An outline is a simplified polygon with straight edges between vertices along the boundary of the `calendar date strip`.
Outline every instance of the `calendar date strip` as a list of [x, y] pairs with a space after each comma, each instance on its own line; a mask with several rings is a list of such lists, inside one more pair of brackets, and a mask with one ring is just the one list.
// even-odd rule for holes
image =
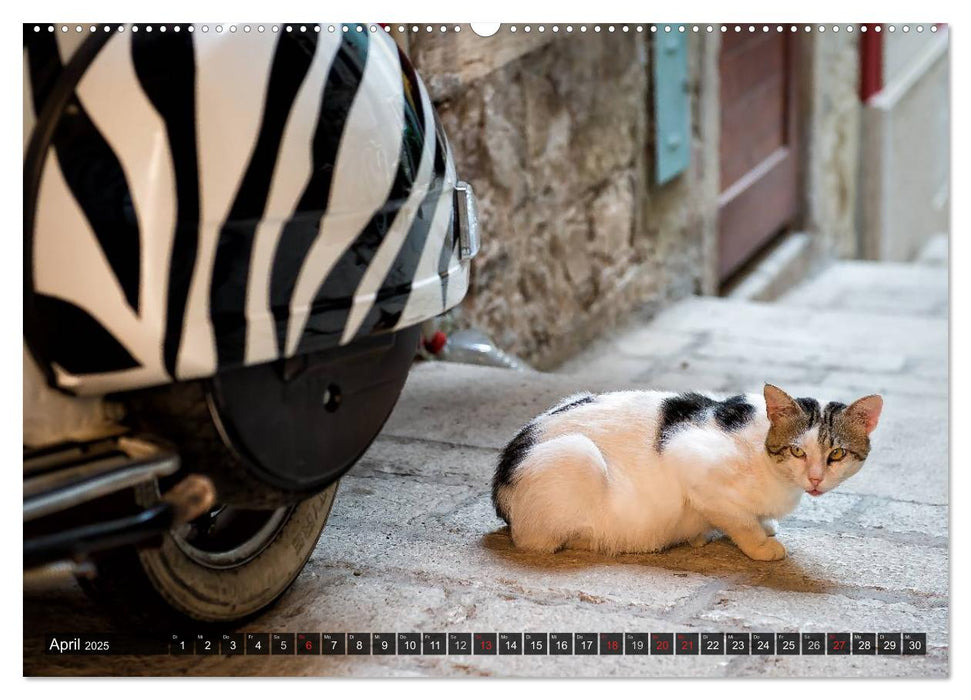
[[48, 655], [221, 655], [225, 656], [376, 655], [530, 655], [545, 656], [568, 655], [728, 656], [737, 655], [885, 655], [926, 656], [927, 633], [896, 632], [878, 633], [755, 632], [619, 633], [546, 632], [488, 633], [445, 632], [329, 633], [325, 632], [271, 633], [246, 632], [242, 633], [176, 634], [155, 638], [116, 634], [50, 634], [45, 636], [45, 650]]

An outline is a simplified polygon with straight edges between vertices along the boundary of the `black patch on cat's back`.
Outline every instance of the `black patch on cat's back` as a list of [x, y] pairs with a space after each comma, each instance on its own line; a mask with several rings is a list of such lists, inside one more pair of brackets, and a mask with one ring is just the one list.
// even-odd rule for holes
[[688, 392], [664, 399], [661, 405], [661, 425], [664, 427], [696, 419], [708, 409], [718, 403], [713, 399], [695, 392]]
[[662, 449], [664, 444], [671, 435], [685, 424], [691, 424], [700, 423], [709, 409], [717, 403], [715, 400], [695, 392], [688, 392], [664, 399], [661, 404], [660, 411], [657, 444], [658, 452]]
[[492, 501], [498, 517], [509, 523], [508, 514], [502, 509], [498, 499], [500, 487], [511, 485], [516, 469], [526, 457], [529, 451], [536, 443], [535, 428], [534, 423], [530, 422], [520, 430], [514, 438], [502, 450], [492, 484]]
[[714, 412], [715, 419], [721, 428], [729, 432], [739, 430], [751, 420], [755, 412], [755, 407], [747, 401], [744, 395], [737, 395], [728, 398], [716, 405]]
[[719, 401], [695, 392], [688, 392], [667, 398], [661, 404], [656, 448], [659, 452], [663, 450], [664, 445], [673, 434], [686, 425], [701, 425], [712, 416], [720, 428], [728, 432], [739, 430], [751, 420], [755, 412], [755, 407], [747, 401], [743, 395], [738, 395]]
[[589, 393], [584, 393], [568, 399], [561, 404], [556, 406], [547, 412], [548, 416], [556, 415], [564, 412], [576, 407], [594, 402], [596, 397]]

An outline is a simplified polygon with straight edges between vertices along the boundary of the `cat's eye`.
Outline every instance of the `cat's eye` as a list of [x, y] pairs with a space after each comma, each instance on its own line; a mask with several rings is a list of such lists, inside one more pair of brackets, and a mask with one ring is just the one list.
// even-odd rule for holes
[[792, 455], [797, 458], [802, 458], [806, 456], [805, 451], [801, 448], [793, 445], [788, 447]]
[[835, 448], [830, 452], [828, 460], [831, 462], [836, 462], [844, 459], [847, 453], [843, 448]]

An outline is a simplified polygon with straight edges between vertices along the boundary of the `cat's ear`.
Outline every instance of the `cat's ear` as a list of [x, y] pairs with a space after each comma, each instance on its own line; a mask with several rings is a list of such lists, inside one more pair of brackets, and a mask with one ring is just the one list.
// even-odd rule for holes
[[802, 410], [792, 397], [780, 388], [770, 384], [765, 384], [764, 389], [764, 396], [766, 404], [766, 412], [771, 424], [781, 420], [789, 420], [800, 414]]
[[883, 407], [883, 400], [881, 396], [877, 395], [870, 395], [857, 400], [844, 410], [844, 416], [853, 424], [861, 426], [869, 435], [877, 426]]

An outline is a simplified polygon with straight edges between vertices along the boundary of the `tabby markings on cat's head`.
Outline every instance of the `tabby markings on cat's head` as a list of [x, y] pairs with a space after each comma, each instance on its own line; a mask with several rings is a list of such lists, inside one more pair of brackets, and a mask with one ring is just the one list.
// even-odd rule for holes
[[883, 405], [882, 397], [875, 395], [864, 397], [848, 406], [838, 402], [830, 402], [823, 409], [814, 398], [793, 398], [777, 387], [766, 383], [764, 391], [767, 415], [770, 425], [764, 446], [783, 473], [810, 495], [817, 496], [832, 489], [860, 470], [870, 451], [870, 434], [876, 428]]

